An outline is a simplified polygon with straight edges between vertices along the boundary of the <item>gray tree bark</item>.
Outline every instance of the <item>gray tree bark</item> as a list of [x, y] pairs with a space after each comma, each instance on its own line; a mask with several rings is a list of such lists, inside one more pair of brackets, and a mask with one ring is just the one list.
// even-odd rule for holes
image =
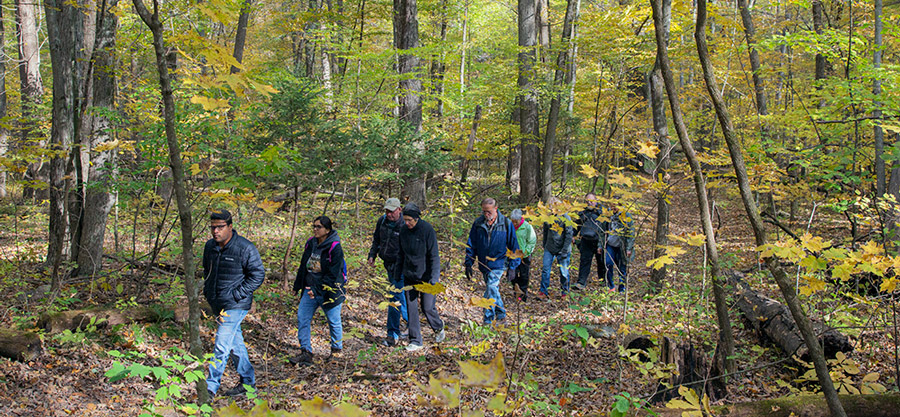
[[[399, 87], [400, 92], [399, 103], [399, 119], [402, 129], [408, 129], [409, 134], [416, 138], [416, 145], [420, 151], [424, 151], [424, 144], [419, 136], [422, 125], [422, 105], [421, 101], [422, 83], [416, 73], [419, 66], [419, 57], [407, 51], [419, 47], [419, 35], [417, 15], [417, 0], [394, 0], [393, 12], [394, 34], [394, 47], [399, 50], [398, 63], [398, 71], [400, 76]], [[404, 185], [404, 194], [410, 202], [416, 203], [420, 208], [424, 208], [426, 204], [424, 173], [414, 170], [409, 175]]]
[[518, 0], [518, 43], [520, 51], [518, 55], [518, 78], [517, 82], [519, 90], [520, 120], [521, 159], [520, 170], [520, 194], [519, 198], [522, 203], [531, 203], [539, 196], [540, 172], [540, 151], [537, 144], [540, 137], [538, 114], [537, 92], [533, 84], [536, 48], [536, 25], [535, 0]]
[[[740, 193], [753, 230], [757, 247], [764, 245], [767, 241], [765, 228], [752, 193], [739, 141], [737, 137], [728, 111], [719, 90], [709, 58], [706, 36], [706, 0], [698, 0], [697, 21], [695, 28], [695, 40], [708, 93], [713, 103], [732, 161], [738, 183]], [[809, 319], [802, 307], [792, 282], [774, 257], [766, 257], [765, 262], [776, 281], [809, 350], [821, 388], [832, 415], [836, 417], [847, 417], [840, 401], [829, 373], [823, 350]]]
[[[115, 53], [118, 17], [110, 11], [117, 5], [118, 0], [106, 0], [97, 16], [97, 36], [91, 65], [92, 87], [89, 91], [92, 101], [91, 108], [83, 119], [87, 125], [85, 130], [88, 132], [86, 146], [91, 153], [91, 162], [87, 172], [87, 186], [85, 191], [83, 216], [76, 260], [77, 264], [77, 275], [95, 275], [102, 268], [103, 246], [107, 221], [111, 210], [116, 203], [114, 191], [117, 150], [113, 149], [97, 152], [92, 150], [100, 144], [114, 140], [112, 121], [106, 114], [116, 110], [117, 79], [113, 69], [117, 67], [117, 61]], [[101, 109], [100, 113], [92, 109]]]
[[[200, 284], [196, 278], [193, 250], [193, 228], [191, 208], [187, 195], [184, 169], [181, 154], [181, 145], [178, 140], [175, 128], [175, 103], [167, 63], [167, 51], [163, 36], [164, 29], [158, 14], [158, 2], [154, 0], [152, 14], [147, 8], [142, 0], [133, 0], [134, 7], [141, 19], [152, 32], [156, 63], [163, 105], [165, 129], [170, 164], [173, 176], [173, 183], [181, 228], [182, 240], [182, 256], [185, 275], [184, 279], [189, 306], [188, 330], [186, 335], [190, 353], [198, 358], [202, 356], [202, 347], [199, 330], [200, 316], [199, 288]], [[200, 402], [208, 402], [205, 379], [197, 380], [197, 391]]]
[[[876, 99], [874, 103], [873, 117], [876, 119], [874, 124], [875, 158], [876, 186], [876, 194], [879, 198], [886, 192], [886, 183], [885, 162], [883, 158], [884, 148], [884, 134], [881, 125], [882, 112], [881, 107], [882, 103], [878, 99], [882, 92], [882, 80], [876, 77], [873, 81], [873, 93]], [[873, 57], [873, 66], [876, 70], [881, 68], [882, 58], [882, 50], [883, 42], [882, 37], [883, 25], [882, 18], [883, 0], [875, 0], [875, 4], [874, 17], [875, 21], [874, 28], [874, 42], [875, 51]]]
[[767, 100], [764, 83], [760, 76], [760, 64], [759, 55], [755, 45], [755, 28], [750, 11], [747, 0], [737, 0], [737, 4], [739, 8], [744, 29], [745, 37], [748, 47], [749, 58], [751, 67], [757, 110], [758, 114], [763, 116], [768, 114], [767, 105]]
[[[5, 80], [7, 71], [6, 60], [2, 59], [0, 62], [0, 119], [6, 118], [8, 110], [8, 104], [6, 86]], [[9, 130], [4, 126], [0, 126], [0, 157], [5, 157], [8, 150], [9, 142]], [[6, 58], [5, 47], [5, 27], [3, 17], [3, 11], [0, 7], [0, 57]], [[0, 199], [7, 197], [7, 173], [5, 168], [0, 167]]]
[[[660, 152], [657, 156], [654, 180], [667, 182], [667, 172], [670, 167], [671, 142], [669, 138], [668, 127], [665, 111], [664, 82], [660, 62], [659, 49], [667, 50], [668, 46], [671, 17], [671, 0], [661, 0], [660, 19], [664, 35], [664, 44], [658, 48], [656, 61], [652, 70], [647, 78], [653, 127]], [[655, 245], [653, 257], [657, 258], [665, 254], [665, 248], [668, 244], [669, 216], [668, 190], [664, 189], [657, 194], [657, 218], [655, 230]], [[650, 282], [654, 291], [661, 290], [667, 274], [667, 267], [651, 270]]]
[[476, 105], [471, 128], [464, 157], [460, 163], [460, 180], [463, 184], [467, 181], [470, 164], [470, 159], [474, 151], [474, 147], [476, 140], [478, 127], [482, 114], [482, 109], [481, 105]]
[[[24, 0], [16, 0], [16, 14], [19, 74], [21, 95], [20, 146], [31, 146], [32, 132], [35, 122], [35, 115], [36, 107], [41, 104], [43, 91], [40, 73], [40, 45], [38, 37], [37, 14], [37, 3]], [[25, 178], [29, 180], [47, 180], [39, 162], [28, 164]], [[39, 192], [26, 184], [23, 195], [27, 198], [34, 197], [37, 192], [43, 200], [45, 192]], [[34, 139], [38, 142], [33, 145], [41, 147], [45, 146], [45, 140], [38, 138]]]
[[570, 62], [572, 59], [574, 26], [578, 16], [580, 0], [568, 0], [562, 33], [560, 49], [556, 62], [554, 81], [555, 92], [551, 100], [544, 142], [542, 168], [542, 189], [541, 193], [545, 202], [549, 202], [552, 192], [553, 161], [559, 116], [564, 87], [568, 84], [574, 76], [571, 72]]
[[[242, 63], [245, 47], [247, 35], [247, 30], [249, 22], [250, 11], [252, 3], [252, 0], [244, 0], [240, 13], [236, 30], [233, 56], [238, 63]], [[231, 66], [230, 73], [234, 74], [240, 71], [239, 67]]]
[[534, 0], [536, 9], [535, 12], [535, 22], [537, 30], [537, 43], [540, 47], [538, 51], [540, 62], [544, 63], [548, 62], [551, 44], [551, 27], [549, 13], [549, 0]]

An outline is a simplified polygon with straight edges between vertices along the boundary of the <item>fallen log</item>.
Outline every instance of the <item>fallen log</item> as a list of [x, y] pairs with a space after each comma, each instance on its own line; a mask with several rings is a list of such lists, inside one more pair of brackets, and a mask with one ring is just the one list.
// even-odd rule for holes
[[[770, 340], [790, 356], [795, 355], [805, 361], [809, 360], [807, 348], [787, 307], [772, 298], [767, 297], [752, 289], [739, 271], [726, 271], [725, 275], [729, 284], [735, 288], [736, 294], [736, 305], [755, 330], [765, 339]], [[814, 329], [819, 336], [819, 340], [823, 345], [826, 357], [834, 358], [837, 352], [849, 353], [853, 350], [848, 337], [823, 323], [813, 322]]]
[[[148, 305], [134, 307], [122, 310], [114, 308], [95, 308], [48, 313], [41, 316], [37, 324], [39, 328], [43, 328], [48, 334], [56, 334], [68, 330], [72, 331], [85, 329], [89, 326], [94, 326], [98, 330], [105, 329], [117, 325], [138, 322], [148, 323], [155, 322], [161, 322], [170, 320], [176, 323], [183, 323], [187, 321], [188, 315], [188, 305], [180, 306], [173, 309], [162, 305]], [[201, 309], [209, 315], [213, 313], [208, 303], [202, 302]]]
[[[712, 407], [713, 414], [718, 416], [739, 417], [756, 417], [760, 416], [773, 417], [829, 417], [830, 413], [823, 397], [816, 395], [805, 395], [763, 400], [759, 401]], [[873, 395], [840, 395], [840, 401], [844, 406], [848, 417], [892, 417], [897, 416], [900, 409], [900, 393]], [[654, 415], [664, 417], [681, 417], [683, 412], [688, 410], [658, 407], [652, 410], [643, 411], [637, 415], [643, 416]]]
[[32, 360], [43, 353], [43, 349], [41, 340], [38, 334], [31, 332], [8, 329], [0, 329], [0, 356], [14, 360], [25, 362]]

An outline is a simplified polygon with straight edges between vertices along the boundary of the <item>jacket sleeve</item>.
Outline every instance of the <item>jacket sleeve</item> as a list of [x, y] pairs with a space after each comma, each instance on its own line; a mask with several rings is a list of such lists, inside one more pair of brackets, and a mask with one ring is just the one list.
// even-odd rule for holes
[[393, 266], [394, 270], [394, 277], [401, 277], [404, 269], [405, 259], [406, 258], [404, 249], [403, 248], [404, 233], [401, 230], [400, 237], [400, 241], [398, 245], [398, 257], [396, 261]]
[[440, 260], [439, 249], [436, 234], [433, 228], [429, 231], [429, 235], [426, 240], [426, 253], [428, 265], [430, 269], [431, 275], [428, 282], [433, 284], [438, 282], [440, 278]]
[[578, 236], [581, 230], [582, 226], [584, 222], [584, 211], [580, 212], [579, 212], [577, 216], [578, 218], [573, 221], [577, 224], [576, 225], [572, 236], [573, 238]]
[[474, 224], [469, 233], [465, 251], [465, 267], [472, 267], [475, 263], [476, 254], [474, 252], [472, 241], [473, 234], [475, 230]]
[[324, 274], [327, 278], [328, 282], [324, 284], [332, 287], [330, 291], [338, 291], [343, 284], [344, 276], [343, 277], [344, 258], [344, 254], [341, 243], [339, 243], [331, 249], [330, 254], [326, 255], [323, 253], [322, 257], [330, 257], [330, 263], [328, 266], [328, 273]]
[[[507, 249], [510, 251], [515, 252], [520, 249], [514, 227], [511, 220], [507, 219]], [[513, 270], [516, 269], [521, 262], [520, 258], [510, 259], [508, 268]]]
[[529, 224], [527, 224], [525, 246], [521, 248], [523, 252], [526, 256], [530, 256], [533, 252], [535, 248], [537, 241], [536, 234], [533, 227]]
[[571, 251], [571, 246], [572, 240], [574, 236], [574, 228], [568, 225], [564, 225], [563, 242], [563, 246], [569, 248], [569, 251]]
[[376, 257], [379, 251], [380, 247], [380, 230], [383, 224], [385, 217], [383, 216], [379, 218], [376, 224], [376, 227], [373, 233], [372, 241], [370, 249], [367, 258], [371, 259]]
[[542, 226], [542, 237], [541, 246], [546, 249], [547, 241], [548, 237], [550, 233], [550, 227], [549, 223], [543, 223]]
[[261, 286], [265, 278], [265, 269], [259, 253], [256, 247], [251, 243], [244, 249], [243, 264], [243, 279], [239, 286], [233, 290], [233, 296], [235, 301], [243, 299], [248, 297], [252, 297], [253, 292]]
[[301, 257], [301, 262], [297, 272], [295, 280], [293, 286], [293, 292], [297, 292], [301, 290], [307, 286], [306, 281], [306, 277], [307, 273], [306, 264], [309, 259], [311, 255], [309, 246], [308, 241], [304, 248], [304, 251]]

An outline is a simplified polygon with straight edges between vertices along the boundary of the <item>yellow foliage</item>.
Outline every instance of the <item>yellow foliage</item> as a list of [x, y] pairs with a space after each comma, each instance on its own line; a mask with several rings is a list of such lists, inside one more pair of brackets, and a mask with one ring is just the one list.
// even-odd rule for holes
[[492, 388], [497, 388], [501, 382], [505, 381], [506, 375], [502, 352], [498, 352], [494, 360], [487, 364], [482, 364], [477, 361], [457, 361], [465, 378], [461, 383], [466, 386], [473, 387]]
[[267, 199], [257, 204], [257, 207], [261, 209], [270, 214], [274, 214], [283, 204], [283, 202], [275, 202]]
[[413, 286], [417, 291], [428, 294], [435, 295], [442, 293], [446, 290], [446, 286], [442, 283], [433, 284], [427, 283], [420, 283], [422, 284], [417, 284]]
[[200, 104], [206, 112], [207, 111], [227, 110], [231, 107], [227, 99], [220, 99], [212, 98], [198, 95], [194, 95], [190, 100], [190, 102], [196, 104]]
[[600, 173], [594, 168], [590, 165], [586, 164], [582, 164], [580, 172], [582, 173], [589, 178], [593, 178], [599, 176]]
[[639, 147], [638, 154], [642, 154], [650, 158], [656, 158], [656, 156], [660, 151], [660, 150], [656, 143], [648, 139], [638, 143]]
[[496, 304], [496, 300], [492, 298], [485, 298], [472, 296], [468, 301], [467, 305], [471, 307], [486, 308], [484, 309], [490, 308]]
[[824, 241], [821, 237], [817, 236], [813, 236], [809, 233], [805, 233], [801, 238], [802, 244], [804, 248], [812, 252], [818, 252], [831, 245], [830, 241]]

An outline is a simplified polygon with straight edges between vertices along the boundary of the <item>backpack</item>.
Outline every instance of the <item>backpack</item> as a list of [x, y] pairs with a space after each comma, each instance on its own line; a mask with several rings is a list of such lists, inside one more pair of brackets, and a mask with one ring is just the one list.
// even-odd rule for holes
[[587, 212], [583, 212], [582, 217], [584, 222], [581, 227], [580, 233], [583, 239], [591, 240], [592, 241], [600, 239], [602, 226], [598, 223], [597, 219], [590, 216]]
[[[345, 258], [342, 262], [342, 275], [344, 283], [348, 283], [348, 270]], [[341, 242], [336, 241], [331, 243], [331, 244], [327, 251], [329, 264], [332, 262], [332, 252], [335, 247]], [[316, 238], [314, 237], [308, 240], [307, 244], [314, 244], [312, 241]]]

